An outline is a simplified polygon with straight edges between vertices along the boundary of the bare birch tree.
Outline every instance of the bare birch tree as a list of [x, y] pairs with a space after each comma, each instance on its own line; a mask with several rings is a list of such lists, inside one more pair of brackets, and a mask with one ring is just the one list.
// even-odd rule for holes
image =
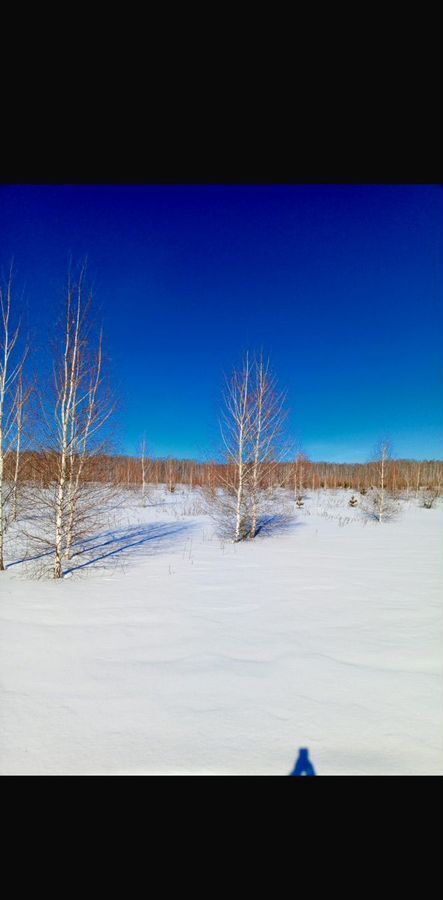
[[271, 371], [269, 360], [265, 361], [262, 354], [254, 361], [252, 382], [251, 421], [251, 470], [248, 485], [251, 501], [251, 525], [249, 537], [253, 539], [257, 535], [259, 513], [275, 488], [282, 485], [276, 481], [277, 469], [288, 449], [282, 445], [283, 428], [288, 414], [285, 408], [286, 394], [278, 390], [277, 379]]
[[420, 486], [420, 476], [421, 468], [420, 463], [417, 468], [416, 490], [416, 498], [417, 500], [419, 496]]
[[289, 475], [289, 469], [279, 468], [283, 453], [282, 433], [286, 415], [284, 407], [285, 395], [278, 391], [276, 380], [262, 354], [251, 361], [248, 352], [244, 357], [241, 368], [234, 370], [230, 378], [225, 380], [222, 417], [220, 427], [226, 464], [215, 469], [215, 484], [206, 490], [208, 509], [218, 521], [224, 533], [236, 542], [255, 537], [260, 529], [260, 518], [265, 511], [269, 513], [271, 501], [275, 500], [274, 492]]
[[146, 491], [146, 446], [145, 437], [143, 437], [141, 448], [141, 464], [142, 486], [142, 502], [145, 503]]
[[220, 423], [220, 428], [225, 464], [218, 469], [214, 485], [206, 491], [206, 495], [208, 512], [217, 520], [220, 529], [225, 536], [236, 542], [246, 539], [250, 532], [250, 520], [249, 495], [247, 487], [251, 477], [251, 443], [253, 423], [252, 405], [251, 366], [248, 353], [246, 354], [240, 368], [233, 371], [230, 378], [226, 377], [223, 395], [223, 405]]
[[175, 461], [168, 457], [167, 464], [167, 491], [170, 493], [174, 493], [176, 489], [176, 468]]
[[[23, 389], [23, 369], [28, 349], [19, 355], [20, 322], [14, 327], [11, 321], [12, 293], [12, 265], [5, 285], [0, 287], [0, 458], [0, 571], [4, 571], [4, 550], [5, 534], [12, 515], [17, 514], [17, 490], [20, 462], [20, 447], [22, 435], [23, 411], [25, 400]], [[6, 472], [6, 463], [14, 459], [14, 471], [10, 474]]]
[[94, 337], [90, 313], [92, 296], [85, 289], [86, 267], [83, 263], [77, 278], [69, 274], [66, 295], [64, 321], [60, 349], [56, 350], [54, 365], [52, 399], [48, 396], [42, 399], [42, 410], [46, 428], [42, 439], [43, 445], [36, 464], [41, 470], [31, 492], [31, 503], [39, 510], [41, 525], [39, 534], [27, 535], [34, 542], [45, 544], [53, 555], [52, 575], [56, 580], [63, 576], [64, 561], [71, 559], [78, 550], [77, 545], [95, 530], [100, 520], [100, 513], [104, 506], [107, 492], [111, 490], [110, 480], [99, 469], [106, 465], [105, 444], [101, 435], [104, 427], [113, 412], [114, 405], [107, 389], [104, 371], [102, 331]]
[[305, 491], [307, 472], [307, 468], [309, 460], [303, 452], [299, 452], [293, 465], [293, 475], [294, 497], [295, 500], [299, 506], [303, 505]]
[[149, 489], [149, 483], [152, 473], [152, 462], [147, 459], [147, 448], [145, 435], [143, 436], [140, 447], [140, 461], [141, 483], [141, 487], [142, 505], [145, 506], [150, 502]]
[[228, 476], [226, 480], [226, 486], [234, 498], [235, 518], [234, 539], [235, 543], [246, 537], [249, 531], [249, 524], [247, 518], [247, 484], [250, 477], [249, 459], [250, 443], [253, 425], [253, 417], [251, 387], [251, 373], [249, 356], [247, 353], [240, 371], [234, 370], [230, 380], [226, 385], [224, 398], [225, 402], [225, 408], [221, 430], [224, 444], [226, 449], [228, 466]]
[[12, 448], [13, 462], [13, 472], [11, 480], [11, 513], [12, 521], [16, 522], [18, 518], [18, 508], [20, 480], [26, 475], [26, 459], [23, 452], [26, 446], [26, 436], [29, 440], [29, 426], [28, 419], [29, 401], [34, 390], [33, 386], [29, 385], [25, 388], [23, 377], [23, 367], [21, 367], [17, 380], [17, 386], [15, 394], [14, 403], [16, 412], [15, 425], [15, 436], [14, 445]]
[[364, 506], [364, 510], [372, 515], [380, 524], [393, 516], [398, 509], [397, 505], [387, 488], [389, 465], [392, 458], [392, 454], [390, 442], [386, 439], [382, 439], [375, 448], [374, 455], [374, 465], [375, 483], [373, 483], [366, 502]]

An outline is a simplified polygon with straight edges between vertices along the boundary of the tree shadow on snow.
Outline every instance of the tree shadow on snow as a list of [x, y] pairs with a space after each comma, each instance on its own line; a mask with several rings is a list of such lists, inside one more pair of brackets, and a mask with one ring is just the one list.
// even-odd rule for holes
[[293, 516], [284, 514], [272, 514], [267, 516], [264, 516], [259, 520], [257, 530], [257, 536], [264, 537], [269, 537], [288, 532], [305, 526], [305, 524], [296, 520]]
[[[190, 523], [149, 523], [142, 525], [128, 526], [102, 532], [90, 538], [75, 542], [74, 546], [79, 548], [74, 551], [68, 563], [75, 563], [64, 570], [64, 576], [71, 574], [79, 570], [95, 566], [100, 563], [108, 564], [120, 557], [129, 558], [151, 555], [159, 552], [163, 552], [173, 546], [176, 538], [181, 534], [193, 530], [194, 525]], [[25, 557], [8, 564], [7, 568], [23, 563], [27, 563], [54, 555], [54, 550], [49, 550], [32, 557]]]

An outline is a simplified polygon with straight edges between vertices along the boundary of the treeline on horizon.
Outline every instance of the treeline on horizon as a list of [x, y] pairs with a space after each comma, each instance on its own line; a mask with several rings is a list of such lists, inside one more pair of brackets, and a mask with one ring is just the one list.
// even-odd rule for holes
[[[83, 474], [84, 481], [106, 483], [135, 488], [143, 484], [164, 485], [172, 492], [180, 485], [213, 489], [220, 483], [220, 474], [232, 469], [232, 475], [235, 479], [234, 467], [216, 460], [203, 462], [190, 459], [142, 457], [123, 455], [99, 454], [88, 459]], [[314, 462], [303, 454], [298, 454], [294, 460], [281, 462], [274, 466], [269, 476], [269, 485], [283, 485], [297, 493], [305, 490], [332, 489], [351, 489], [357, 491], [365, 491], [377, 484], [377, 462], [354, 463]], [[386, 465], [386, 488], [394, 492], [416, 492], [420, 490], [440, 486], [443, 482], [443, 460], [415, 460], [390, 458]], [[27, 450], [22, 453], [20, 480], [24, 482], [44, 479], [48, 484], [57, 477], [58, 458], [57, 454]], [[15, 456], [12, 452], [5, 457], [5, 477], [12, 476], [15, 464]]]

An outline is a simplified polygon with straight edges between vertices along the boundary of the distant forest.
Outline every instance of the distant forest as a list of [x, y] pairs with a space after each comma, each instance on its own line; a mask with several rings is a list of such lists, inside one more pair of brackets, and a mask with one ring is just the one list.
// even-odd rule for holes
[[[126, 487], [137, 487], [143, 484], [166, 485], [171, 492], [179, 485], [213, 488], [220, 483], [220, 475], [230, 467], [217, 461], [200, 462], [187, 459], [138, 457], [100, 454], [87, 460], [83, 476], [86, 481], [109, 482]], [[377, 462], [357, 463], [341, 463], [313, 462], [300, 453], [293, 461], [281, 462], [273, 467], [270, 477], [274, 485], [284, 485], [298, 493], [304, 490], [333, 489], [341, 488], [364, 492], [378, 483]], [[443, 461], [425, 461], [390, 459], [387, 463], [386, 488], [394, 492], [416, 493], [421, 489], [441, 486], [443, 482]], [[23, 451], [20, 479], [26, 481], [47, 479], [49, 483], [56, 475], [58, 460], [57, 455]], [[15, 458], [12, 452], [5, 460], [6, 479], [10, 468], [12, 474]]]

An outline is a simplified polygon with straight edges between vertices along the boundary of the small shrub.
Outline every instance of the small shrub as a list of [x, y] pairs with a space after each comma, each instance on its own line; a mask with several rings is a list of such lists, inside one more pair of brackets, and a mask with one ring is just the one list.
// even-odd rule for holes
[[428, 489], [422, 496], [422, 504], [423, 508], [430, 509], [432, 508], [440, 493], [438, 489]]

